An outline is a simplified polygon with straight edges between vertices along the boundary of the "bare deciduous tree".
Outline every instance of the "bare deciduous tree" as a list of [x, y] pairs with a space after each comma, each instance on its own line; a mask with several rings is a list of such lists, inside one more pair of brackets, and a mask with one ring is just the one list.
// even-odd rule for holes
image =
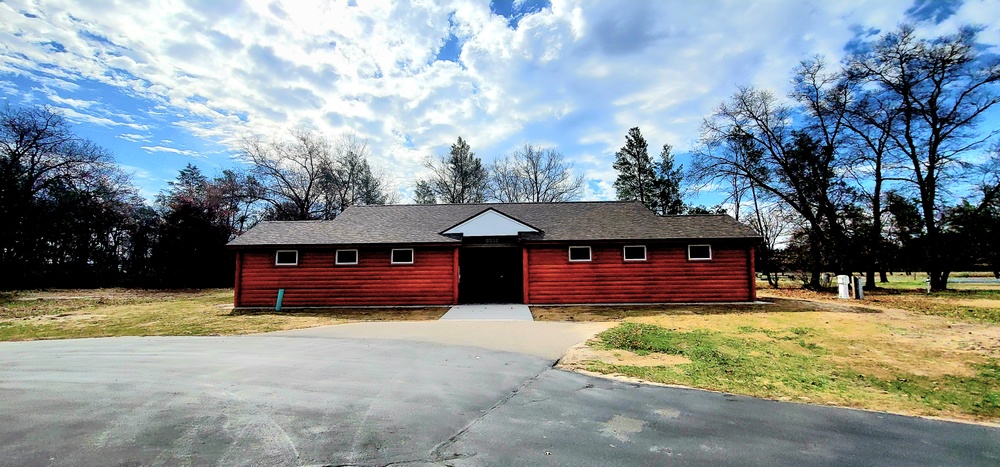
[[761, 243], [758, 249], [757, 268], [764, 274], [767, 281], [771, 286], [777, 288], [780, 270], [776, 260], [776, 253], [782, 240], [790, 234], [795, 226], [795, 215], [786, 207], [779, 202], [764, 204], [759, 204], [755, 197], [752, 216], [747, 222], [761, 237]]
[[361, 204], [383, 204], [396, 201], [388, 189], [389, 184], [382, 174], [372, 169], [368, 161], [370, 155], [366, 141], [353, 134], [346, 134], [333, 143], [320, 134], [305, 130], [293, 130], [289, 140], [268, 140], [258, 136], [243, 139], [240, 151], [242, 157], [252, 165], [251, 172], [261, 184], [264, 201], [270, 205], [270, 218], [285, 220], [332, 219], [349, 206]]
[[264, 200], [271, 205], [269, 218], [283, 220], [304, 220], [324, 217], [323, 193], [320, 187], [326, 170], [332, 166], [332, 149], [328, 141], [317, 133], [301, 129], [292, 131], [289, 140], [269, 139], [258, 136], [244, 138], [241, 142], [240, 155], [252, 165], [251, 171], [262, 184], [264, 193]]
[[544, 148], [537, 148], [531, 145], [526, 145], [512, 153], [494, 161], [491, 167], [489, 190], [491, 198], [503, 203], [523, 202], [527, 203], [572, 201], [579, 198], [582, 193], [584, 180], [582, 176], [573, 177], [570, 165], [565, 162], [562, 154], [554, 149]]
[[[62, 115], [46, 107], [14, 108], [8, 106], [0, 111], [0, 220], [0, 280], [2, 288], [22, 283], [32, 271], [28, 268], [43, 263], [43, 252], [48, 248], [46, 244], [47, 229], [40, 220], [42, 206], [66, 193], [92, 194], [106, 180], [110, 182], [117, 170], [109, 153], [92, 142], [74, 134], [71, 127]], [[116, 181], [107, 186], [120, 185]]]
[[[809, 226], [810, 276], [809, 285], [817, 289], [820, 285], [820, 275], [824, 265], [822, 251], [842, 241], [845, 234], [839, 220], [837, 159], [835, 151], [820, 140], [793, 127], [792, 108], [781, 103], [769, 92], [744, 86], [719, 107], [715, 114], [703, 123], [703, 142], [695, 154], [693, 174], [703, 182], [715, 180], [727, 181], [734, 177], [743, 179], [757, 191], [757, 195], [779, 200], [799, 214]], [[748, 145], [752, 150], [733, 150]]]
[[962, 155], [976, 148], [997, 134], [1000, 129], [984, 132], [975, 131], [976, 125], [984, 113], [1000, 102], [995, 86], [1000, 80], [1000, 60], [982, 57], [976, 42], [977, 31], [971, 27], [962, 28], [958, 34], [930, 40], [919, 38], [911, 26], [902, 26], [899, 31], [884, 35], [866, 50], [850, 56], [847, 61], [848, 73], [868, 87], [870, 93], [898, 106], [897, 115], [891, 121], [869, 122], [881, 126], [890, 139], [893, 147], [909, 160], [911, 170], [909, 178], [918, 193], [925, 232], [925, 262], [932, 290], [943, 290], [947, 287], [948, 274], [941, 256], [940, 199], [943, 180], [947, 180], [952, 170], [965, 165]]
[[325, 203], [325, 218], [333, 218], [349, 206], [385, 204], [396, 202], [397, 198], [389, 187], [388, 179], [382, 172], [373, 169], [368, 161], [371, 156], [367, 141], [354, 133], [345, 133], [333, 143], [333, 157], [332, 164], [324, 170], [321, 187], [324, 193]]

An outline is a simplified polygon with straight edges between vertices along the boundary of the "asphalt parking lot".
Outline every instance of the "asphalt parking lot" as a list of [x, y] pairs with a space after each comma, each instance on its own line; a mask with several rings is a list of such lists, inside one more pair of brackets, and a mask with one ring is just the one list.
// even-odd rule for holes
[[861, 411], [775, 402], [702, 391], [629, 384], [552, 369], [553, 358], [486, 348], [406, 340], [334, 336], [327, 328], [308, 332], [232, 337], [190, 337], [126, 338], [0, 343], [0, 465], [660, 465], [665, 463], [727, 465], [809, 464], [814, 465], [1000, 465], [1000, 429]]

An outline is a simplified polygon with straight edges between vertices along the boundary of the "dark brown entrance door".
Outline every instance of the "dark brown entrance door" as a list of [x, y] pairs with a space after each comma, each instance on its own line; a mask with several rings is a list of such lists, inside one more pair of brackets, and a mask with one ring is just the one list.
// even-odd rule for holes
[[460, 278], [459, 283], [459, 302], [464, 303], [523, 303], [522, 286], [522, 255], [520, 247], [463, 247], [459, 253]]

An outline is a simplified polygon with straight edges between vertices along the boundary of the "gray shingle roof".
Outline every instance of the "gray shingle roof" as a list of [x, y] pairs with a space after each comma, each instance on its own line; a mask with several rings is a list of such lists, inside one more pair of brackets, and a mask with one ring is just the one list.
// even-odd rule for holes
[[330, 221], [297, 221], [263, 222], [229, 243], [230, 246], [322, 245], [341, 244], [383, 244], [452, 243], [460, 240], [441, 235], [443, 231], [487, 209], [491, 208], [544, 231], [537, 239], [546, 241], [593, 240], [713, 239], [757, 237], [753, 231], [726, 215], [708, 215], [659, 217], [637, 202], [569, 202], [562, 203], [414, 205], [357, 206], [346, 209], [339, 217]]

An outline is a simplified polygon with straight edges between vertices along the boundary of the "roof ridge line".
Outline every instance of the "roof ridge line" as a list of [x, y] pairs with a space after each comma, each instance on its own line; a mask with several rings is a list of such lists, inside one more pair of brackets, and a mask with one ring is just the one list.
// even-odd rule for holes
[[638, 201], [614, 200], [586, 200], [584, 201], [537, 202], [519, 202], [509, 203], [501, 202], [467, 203], [436, 203], [432, 204], [414, 203], [386, 204], [352, 205], [345, 209], [356, 208], [394, 207], [423, 206], [483, 206], [506, 205], [535, 205], [574, 204], [624, 204], [639, 203]]

